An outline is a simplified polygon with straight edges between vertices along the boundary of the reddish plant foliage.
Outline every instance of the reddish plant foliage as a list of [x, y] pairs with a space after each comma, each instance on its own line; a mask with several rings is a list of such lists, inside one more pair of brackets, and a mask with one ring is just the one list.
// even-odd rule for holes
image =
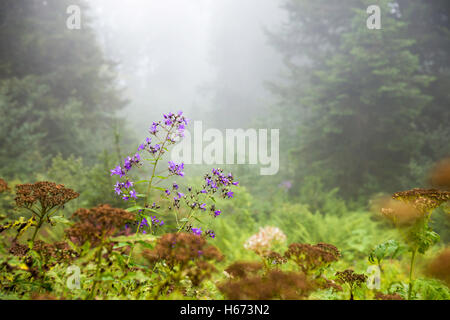
[[275, 299], [292, 300], [305, 299], [314, 288], [314, 284], [310, 283], [304, 274], [296, 272], [284, 272], [277, 270], [273, 270], [264, 276], [251, 276], [236, 280], [231, 280], [218, 285], [219, 290], [229, 299], [236, 300], [264, 300]]
[[98, 245], [109, 237], [114, 235], [129, 222], [135, 220], [135, 214], [124, 210], [123, 209], [113, 208], [108, 205], [102, 205], [91, 209], [79, 209], [71, 216], [79, 221], [65, 232], [71, 241], [79, 245], [83, 245], [88, 240], [93, 247]]
[[23, 207], [32, 210], [33, 205], [38, 204], [41, 206], [41, 213], [45, 213], [54, 208], [59, 206], [60, 207], [69, 201], [76, 198], [80, 195], [71, 189], [63, 187], [64, 185], [46, 181], [43, 181], [32, 184], [22, 184], [16, 186], [16, 195], [15, 200], [17, 207]]

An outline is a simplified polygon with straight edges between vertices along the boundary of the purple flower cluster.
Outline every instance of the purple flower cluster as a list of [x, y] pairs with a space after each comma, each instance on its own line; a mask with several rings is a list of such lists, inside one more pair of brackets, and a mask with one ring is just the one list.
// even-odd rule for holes
[[111, 175], [111, 176], [116, 175], [120, 176], [118, 177], [123, 177], [131, 170], [133, 165], [137, 166], [141, 163], [141, 159], [140, 155], [137, 153], [132, 157], [127, 157], [124, 161], [123, 167], [121, 166], [120, 165], [111, 170], [110, 169]]
[[187, 231], [189, 232], [190, 231], [194, 234], [200, 236], [202, 236], [204, 234], [205, 236], [209, 236], [213, 239], [216, 237], [215, 232], [212, 230], [208, 230], [204, 232], [202, 231], [201, 227], [196, 228], [194, 227], [188, 227]]
[[129, 189], [133, 186], [133, 182], [132, 182], [128, 180], [124, 183], [118, 182], [117, 181], [114, 187], [114, 189], [117, 195], [123, 194], [123, 200], [128, 200], [131, 198], [137, 199], [136, 191], [133, 189]]
[[145, 150], [153, 155], [154, 155], [159, 151], [161, 150], [161, 145], [159, 144], [151, 145], [151, 138], [147, 137], [144, 143], [140, 144], [138, 148], [138, 152], [144, 150]]
[[239, 182], [235, 181], [231, 172], [227, 175], [223, 174], [223, 169], [212, 169], [212, 174], [205, 175], [205, 182], [204, 189], [200, 192], [205, 193], [216, 193], [220, 188], [223, 198], [233, 198], [234, 192], [230, 188], [231, 186], [235, 186], [239, 185]]
[[182, 177], [184, 176], [184, 172], [182, 171], [184, 168], [184, 163], [176, 164], [175, 162], [171, 161], [168, 162], [169, 165], [168, 170], [169, 168], [169, 173], [172, 175], [177, 175]]
[[[152, 227], [159, 227], [164, 225], [164, 221], [159, 219], [155, 216], [151, 216], [150, 218], [151, 220], [150, 222]], [[143, 218], [140, 224], [140, 228], [142, 231], [142, 233], [146, 234], [145, 226], [146, 227], [150, 227], [148, 220], [145, 218]]]
[[183, 112], [181, 111], [175, 114], [171, 112], [163, 115], [164, 121], [154, 122], [149, 129], [149, 133], [156, 136], [159, 131], [165, 129], [168, 133], [168, 140], [175, 144], [177, 137], [184, 137], [184, 132], [189, 120], [183, 116]]

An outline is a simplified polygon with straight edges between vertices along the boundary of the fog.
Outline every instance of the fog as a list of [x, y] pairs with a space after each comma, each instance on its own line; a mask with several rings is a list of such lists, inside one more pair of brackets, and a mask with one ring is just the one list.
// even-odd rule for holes
[[248, 0], [244, 2], [227, 0], [178, 0], [152, 1], [136, 0], [126, 1], [96, 0], [90, 2], [94, 27], [106, 56], [117, 63], [119, 85], [125, 88], [129, 103], [124, 112], [137, 131], [145, 130], [151, 120], [158, 118], [162, 112], [184, 110], [190, 119], [203, 120], [206, 125], [218, 127], [250, 127], [258, 112], [273, 103], [273, 99], [266, 87], [265, 83], [278, 77], [281, 71], [281, 58], [269, 44], [265, 31], [278, 29], [284, 17], [284, 13], [280, 8], [280, 0]]

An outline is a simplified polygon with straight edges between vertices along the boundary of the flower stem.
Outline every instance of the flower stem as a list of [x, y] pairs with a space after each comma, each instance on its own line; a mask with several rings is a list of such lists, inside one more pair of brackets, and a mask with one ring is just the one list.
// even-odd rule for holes
[[[170, 134], [173, 127], [173, 124], [172, 126], [168, 131], [165, 139], [162, 144], [157, 157], [153, 166], [152, 174], [150, 179], [149, 182], [146, 194], [144, 205], [144, 209], [146, 208], [149, 203], [148, 202], [152, 186], [152, 183], [155, 176], [155, 173], [157, 165], [161, 157], [166, 142]], [[131, 263], [130, 262], [135, 243], [133, 243], [130, 249], [130, 252], [127, 260], [127, 264]], [[140, 222], [137, 229], [135, 236], [139, 233], [140, 227]], [[152, 225], [152, 223], [151, 222], [150, 225], [150, 229]]]
[[408, 298], [408, 300], [411, 300], [413, 284], [413, 272], [415, 260], [417, 249], [414, 249], [414, 250], [412, 253], [410, 268], [409, 281]]

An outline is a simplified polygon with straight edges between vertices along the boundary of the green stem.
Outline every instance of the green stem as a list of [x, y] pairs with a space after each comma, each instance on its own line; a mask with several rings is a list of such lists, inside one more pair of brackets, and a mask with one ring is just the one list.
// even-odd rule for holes
[[178, 229], [177, 233], [178, 233], [182, 230], [183, 230], [187, 223], [192, 217], [194, 213], [194, 211], [192, 208], [191, 210], [186, 221], [184, 221], [183, 225]]
[[45, 212], [42, 217], [39, 218], [39, 220], [38, 224], [37, 224], [32, 237], [31, 240], [31, 248], [33, 248], [34, 242], [37, 234], [44, 221]]
[[96, 273], [94, 282], [91, 293], [90, 294], [88, 297], [89, 301], [90, 300], [94, 297], [99, 276], [100, 276], [101, 257], [103, 246], [101, 245], [97, 254], [97, 259], [96, 263], [97, 263], [96, 269]]
[[414, 249], [414, 250], [412, 253], [410, 268], [409, 281], [408, 298], [408, 300], [411, 300], [413, 284], [413, 272], [415, 260], [417, 249]]
[[[150, 195], [153, 180], [155, 176], [155, 173], [157, 165], [161, 157], [166, 142], [170, 134], [173, 127], [173, 124], [172, 127], [168, 131], [165, 139], [162, 144], [157, 157], [154, 164], [151, 177], [149, 181], [144, 204], [144, 208], [146, 208], [148, 204], [148, 200]], [[131, 259], [132, 253], [134, 249], [135, 245], [135, 243], [133, 243], [130, 249], [130, 252], [127, 260], [127, 264], [129, 264]], [[135, 236], [139, 233], [140, 227], [140, 222], [137, 229]], [[150, 229], [151, 227], [151, 221], [150, 223]]]

